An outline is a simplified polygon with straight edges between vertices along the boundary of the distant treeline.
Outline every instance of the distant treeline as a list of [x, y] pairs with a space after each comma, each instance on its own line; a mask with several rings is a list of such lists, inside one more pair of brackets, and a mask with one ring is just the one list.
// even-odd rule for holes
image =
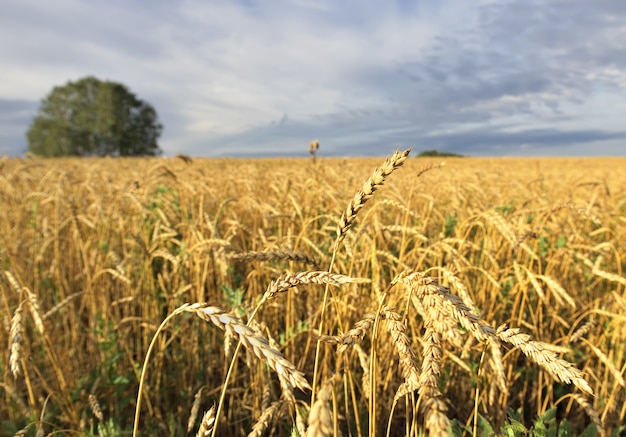
[[434, 150], [429, 150], [423, 151], [418, 154], [418, 157], [464, 157], [464, 155], [446, 152], [442, 152], [432, 149]]

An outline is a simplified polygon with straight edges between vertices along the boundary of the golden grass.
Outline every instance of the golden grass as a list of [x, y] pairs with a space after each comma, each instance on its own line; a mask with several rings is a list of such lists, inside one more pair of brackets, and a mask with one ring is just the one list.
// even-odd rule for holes
[[[399, 152], [386, 159], [283, 159], [4, 159], [0, 161], [0, 303], [4, 319], [0, 339], [6, 346], [0, 358], [5, 402], [0, 402], [1, 435], [34, 432], [129, 433], [137, 405], [141, 435], [183, 435], [198, 427], [197, 435], [260, 435], [271, 430], [280, 435], [417, 435], [424, 429], [435, 435], [470, 433], [485, 419], [497, 430], [507, 424], [509, 408], [529, 427], [551, 408], [578, 433], [591, 423], [608, 435], [626, 421], [624, 300], [626, 260], [626, 159], [448, 159], [441, 169], [439, 161], [407, 158], [408, 152]], [[206, 403], [217, 402], [196, 424], [199, 408]], [[234, 341], [244, 346], [241, 354], [226, 348]]]

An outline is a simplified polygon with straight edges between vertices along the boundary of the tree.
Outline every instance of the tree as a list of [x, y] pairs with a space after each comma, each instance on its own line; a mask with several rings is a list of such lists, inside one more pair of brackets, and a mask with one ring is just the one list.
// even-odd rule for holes
[[75, 82], [69, 82], [64, 86], [55, 87], [49, 95], [42, 101], [39, 111], [27, 133], [29, 151], [35, 154], [45, 156], [139, 156], [144, 155], [153, 156], [161, 154], [157, 141], [162, 131], [155, 109], [147, 103], [140, 100], [122, 84], [108, 81], [101, 81], [94, 77], [87, 77]]
[[432, 150], [425, 150], [418, 154], [418, 157], [464, 157], [464, 155], [446, 152], [441, 152], [434, 149]]

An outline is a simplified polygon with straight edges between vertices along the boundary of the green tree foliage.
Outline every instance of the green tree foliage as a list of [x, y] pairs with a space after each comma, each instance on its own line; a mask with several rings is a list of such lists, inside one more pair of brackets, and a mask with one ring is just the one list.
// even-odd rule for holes
[[419, 156], [417, 157], [463, 157], [464, 155], [457, 154], [446, 152], [442, 152], [432, 149], [434, 150], [429, 150], [423, 151], [417, 155]]
[[156, 111], [151, 105], [138, 99], [123, 84], [107, 81], [101, 81], [94, 77], [87, 77], [75, 82], [69, 82], [64, 86], [55, 87], [49, 95], [42, 101], [39, 111], [27, 133], [29, 151], [37, 155], [48, 156], [154, 156], [162, 153], [157, 143], [162, 130]]

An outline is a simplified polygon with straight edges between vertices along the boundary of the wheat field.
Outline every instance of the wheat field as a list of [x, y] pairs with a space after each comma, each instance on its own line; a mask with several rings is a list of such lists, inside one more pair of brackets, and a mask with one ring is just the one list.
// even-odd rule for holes
[[0, 435], [282, 436], [621, 435], [626, 418], [626, 323], [626, 158], [598, 158], [449, 158], [444, 161], [413, 157], [391, 150], [388, 158], [247, 159], [131, 158], [71, 159], [0, 159], [0, 276], [2, 401], [0, 405]]

